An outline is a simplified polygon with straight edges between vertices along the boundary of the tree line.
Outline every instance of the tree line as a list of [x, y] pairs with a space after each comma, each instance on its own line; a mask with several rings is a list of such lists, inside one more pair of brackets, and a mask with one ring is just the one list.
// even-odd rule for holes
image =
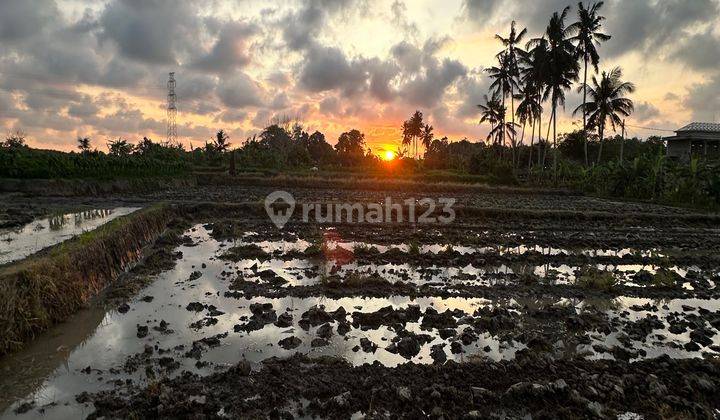
[[[487, 123], [492, 127], [486, 141], [506, 146], [509, 141], [513, 166], [519, 166], [517, 147], [525, 141], [526, 127], [530, 128], [530, 151], [527, 163], [528, 171], [536, 164], [544, 171], [548, 142], [541, 140], [552, 138], [553, 162], [553, 176], [557, 178], [558, 162], [558, 146], [557, 119], [558, 107], [565, 107], [566, 93], [578, 82], [577, 90], [583, 94], [583, 102], [573, 111], [573, 115], [581, 114], [583, 119], [582, 137], [584, 142], [584, 165], [589, 167], [591, 160], [588, 151], [588, 145], [593, 129], [597, 132], [599, 147], [593, 164], [601, 164], [603, 143], [608, 125], [615, 131], [634, 110], [633, 102], [625, 96], [635, 91], [634, 84], [622, 80], [622, 69], [616, 68], [599, 73], [600, 56], [598, 49], [601, 43], [610, 40], [611, 36], [601, 32], [604, 18], [600, 13], [604, 3], [600, 1], [586, 7], [582, 2], [578, 3], [576, 20], [568, 25], [569, 6], [558, 12], [553, 13], [544, 32], [522, 44], [527, 35], [527, 29], [518, 30], [516, 22], [512, 21], [508, 36], [495, 35], [504, 48], [496, 55], [497, 64], [486, 70], [491, 79], [490, 96], [486, 95], [483, 104], [477, 105], [481, 113], [480, 124]], [[534, 161], [533, 154], [536, 137], [540, 145]], [[543, 130], [543, 116], [547, 116], [547, 130]], [[588, 70], [595, 72], [588, 84]], [[510, 100], [509, 122], [507, 104]], [[519, 143], [517, 137], [519, 128], [521, 132]], [[582, 82], [578, 80], [582, 69]]]

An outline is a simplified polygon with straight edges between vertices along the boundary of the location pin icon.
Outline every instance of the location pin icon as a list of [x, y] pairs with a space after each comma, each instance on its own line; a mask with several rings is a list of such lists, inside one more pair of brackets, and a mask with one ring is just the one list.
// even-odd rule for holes
[[276, 191], [266, 196], [264, 204], [267, 213], [273, 223], [281, 230], [287, 222], [288, 222], [294, 211], [295, 205], [294, 197], [290, 193], [283, 191]]

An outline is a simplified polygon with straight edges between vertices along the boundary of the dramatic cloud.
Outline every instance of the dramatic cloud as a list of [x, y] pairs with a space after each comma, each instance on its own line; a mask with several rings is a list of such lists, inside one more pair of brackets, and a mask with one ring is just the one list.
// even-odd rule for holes
[[257, 83], [244, 73], [237, 73], [232, 78], [224, 79], [218, 88], [218, 94], [224, 105], [233, 108], [241, 108], [257, 106], [261, 105], [261, 90]]
[[720, 62], [720, 36], [715, 35], [711, 28], [705, 31], [686, 38], [677, 48], [673, 54], [673, 58], [679, 62], [692, 68], [699, 70], [717, 70]]
[[[576, 19], [577, 1], [450, 0], [446, 2], [425, 2], [404, 0], [330, 0], [258, 1], [210, 0], [0, 0], [0, 128], [5, 132], [24, 129], [31, 145], [72, 149], [76, 135], [88, 135], [100, 142], [122, 136], [134, 141], [144, 136], [164, 138], [168, 72], [175, 72], [179, 113], [178, 131], [183, 143], [202, 142], [221, 126], [238, 139], [254, 135], [271, 121], [299, 118], [331, 139], [353, 127], [362, 130], [373, 149], [395, 148], [402, 121], [418, 108], [435, 127], [436, 136], [485, 138], [489, 126], [478, 126], [478, 107], [491, 84], [483, 68], [493, 64], [501, 45], [493, 38], [496, 33], [506, 35], [512, 20], [529, 29], [527, 39], [541, 35], [551, 14], [571, 4], [568, 23]], [[601, 13], [607, 17], [602, 30], [613, 38], [600, 47], [602, 69], [622, 65], [626, 77], [639, 87], [633, 98], [637, 109], [629, 120], [644, 126], [685, 124], [688, 119], [718, 121], [720, 89], [720, 0], [606, 0]], [[574, 89], [567, 92], [567, 109], [559, 109], [559, 130], [577, 129], [578, 117], [570, 115], [582, 98]]]
[[193, 4], [187, 0], [178, 1], [170, 0], [117, 0], [109, 3], [101, 18], [102, 31], [101, 40], [112, 40], [118, 47], [121, 54], [129, 58], [144, 62], [156, 64], [176, 64], [181, 52], [193, 42], [197, 42], [197, 29], [199, 24]]
[[241, 22], [228, 22], [222, 28], [216, 42], [210, 51], [192, 64], [191, 67], [201, 70], [218, 73], [226, 73], [238, 68], [244, 67], [251, 62], [248, 39], [251, 35], [255, 34], [258, 30], [256, 26]]
[[692, 112], [692, 117], [694, 121], [719, 121], [720, 117], [720, 73], [718, 73], [705, 82], [691, 85], [685, 98], [683, 104], [689, 108]]
[[299, 79], [302, 87], [313, 92], [319, 92], [336, 89], [340, 89], [348, 94], [364, 89], [367, 79], [367, 74], [362, 63], [355, 61], [349, 61], [339, 48], [331, 47], [313, 47], [307, 52], [305, 63], [301, 70]]
[[656, 118], [661, 114], [658, 108], [652, 104], [645, 101], [635, 105], [635, 111], [633, 117], [639, 121], [647, 121]]

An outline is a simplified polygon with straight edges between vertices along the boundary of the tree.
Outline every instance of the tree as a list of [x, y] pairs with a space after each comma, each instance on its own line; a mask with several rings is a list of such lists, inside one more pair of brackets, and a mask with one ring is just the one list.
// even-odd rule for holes
[[318, 131], [316, 131], [307, 137], [307, 140], [300, 140], [305, 142], [305, 147], [308, 151], [312, 160], [317, 164], [331, 164], [335, 157], [335, 152], [330, 144], [326, 140], [324, 134]]
[[422, 134], [422, 143], [426, 150], [428, 149], [433, 140], [433, 126], [429, 125], [425, 125]]
[[484, 95], [485, 104], [478, 104], [477, 106], [481, 112], [481, 117], [479, 123], [480, 124], [487, 122], [491, 124], [491, 129], [486, 140], [495, 142], [494, 134], [496, 126], [500, 124], [504, 110], [503, 106], [498, 99], [494, 96], [490, 100], [487, 95]]
[[[522, 80], [526, 87], [530, 85], [534, 87], [536, 95], [536, 101], [539, 106], [537, 118], [538, 136], [538, 145], [545, 144], [540, 142], [542, 129], [542, 117], [543, 111], [542, 107], [543, 97], [543, 93], [546, 83], [546, 76], [549, 72], [547, 68], [549, 62], [548, 57], [548, 41], [543, 37], [531, 40], [526, 47], [529, 51], [520, 54], [521, 70], [520, 69]], [[528, 164], [528, 170], [530, 170], [532, 163], [532, 154], [531, 152]], [[541, 164], [541, 155], [538, 151], [538, 164]], [[543, 154], [543, 170], [544, 168], [544, 152]]]
[[365, 154], [365, 135], [356, 129], [353, 129], [348, 132], [344, 132], [339, 136], [338, 141], [335, 147], [339, 158], [342, 163], [348, 166], [356, 165], [361, 162]]
[[109, 151], [109, 155], [120, 157], [125, 157], [131, 154], [134, 148], [132, 144], [121, 138], [119, 138], [116, 140], [108, 142], [107, 146]]
[[14, 134], [11, 134], [7, 136], [4, 142], [0, 143], [0, 146], [8, 148], [18, 148], [25, 147], [25, 134], [21, 130], [17, 130]]
[[[498, 61], [498, 66], [494, 66], [488, 69], [489, 77], [494, 80], [490, 87], [493, 97], [501, 96], [502, 100], [502, 114], [500, 114], [500, 124], [505, 126], [505, 112], [506, 114], [505, 98], [513, 91], [514, 87], [517, 87], [517, 82], [512, 72], [512, 66], [510, 57], [505, 52], [501, 52], [497, 57]], [[504, 130], [501, 130], [501, 144], [505, 146]]]
[[[501, 42], [506, 49], [500, 53], [505, 56], [507, 61], [505, 64], [512, 80], [517, 81], [520, 75], [519, 72], [518, 55], [524, 52], [516, 46], [521, 43], [527, 32], [527, 28], [524, 28], [518, 32], [516, 30], [516, 22], [512, 21], [509, 35], [505, 38], [498, 34], [494, 37]], [[515, 114], [514, 97], [515, 90], [518, 86], [517, 82], [509, 84], [509, 93], [511, 100], [511, 116], [513, 127], [515, 122], [514, 118]], [[512, 139], [513, 147], [513, 152], [515, 152], [515, 145], [516, 143], [514, 134]]]
[[91, 147], [91, 139], [88, 137], [78, 137], [77, 140], [78, 146], [77, 146], [79, 150], [83, 153], [87, 153], [90, 151]]
[[529, 161], [532, 162], [532, 153], [534, 145], [535, 126], [542, 109], [537, 93], [537, 89], [532, 79], [528, 79], [521, 88], [517, 98], [520, 102], [516, 111], [518, 117], [523, 128], [521, 138], [521, 144], [524, 140], [526, 123], [530, 123], [531, 127], [530, 154]]
[[550, 97], [552, 113], [551, 115], [553, 132], [553, 171], [554, 179], [557, 180], [557, 159], [558, 155], [557, 144], [557, 109], [558, 105], [564, 106], [565, 100], [565, 90], [569, 89], [578, 77], [579, 67], [575, 54], [575, 49], [571, 40], [571, 31], [566, 27], [565, 22], [570, 8], [566, 6], [561, 13], [555, 12], [552, 16], [545, 32], [548, 44], [546, 69], [543, 73], [545, 80], [545, 87], [544, 98]]
[[620, 67], [615, 67], [610, 73], [602, 72], [600, 82], [594, 75], [592, 79], [592, 86], [581, 86], [580, 89], [587, 89], [590, 100], [582, 104], [573, 113], [580, 111], [588, 115], [588, 121], [590, 125], [597, 128], [600, 142], [597, 160], [597, 165], [601, 161], [603, 145], [603, 138], [606, 122], [609, 120], [614, 132], [617, 126], [622, 124], [622, 118], [630, 115], [634, 110], [633, 101], [623, 96], [635, 92], [635, 84], [622, 81], [622, 71]]
[[422, 138], [424, 129], [423, 114], [417, 109], [414, 114], [408, 120], [403, 123], [402, 130], [402, 145], [407, 146], [411, 146], [413, 151], [413, 158], [417, 159], [418, 153], [418, 140]]
[[[587, 102], [587, 91], [588, 63], [591, 62], [597, 74], [600, 58], [597, 49], [600, 42], [604, 42], [609, 40], [611, 36], [601, 33], [600, 30], [605, 17], [599, 15], [599, 11], [605, 2], [600, 1], [591, 5], [590, 8], [585, 8], [582, 2], [578, 3], [578, 21], [570, 26], [568, 29], [577, 33], [572, 39], [577, 42], [577, 54], [583, 57], [584, 63], [583, 90], [583, 103]], [[588, 151], [587, 138], [586, 136], [584, 147], [584, 157], [586, 167], [588, 164]], [[587, 114], [583, 113], [583, 131], [587, 134]]]
[[222, 153], [226, 152], [229, 148], [231, 144], [228, 140], [229, 140], [229, 136], [221, 128], [216, 134], [213, 140], [214, 149], [219, 152]]

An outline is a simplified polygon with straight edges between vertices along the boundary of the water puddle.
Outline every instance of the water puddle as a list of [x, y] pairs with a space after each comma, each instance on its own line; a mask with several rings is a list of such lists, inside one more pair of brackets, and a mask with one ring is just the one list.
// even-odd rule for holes
[[72, 213], [59, 214], [46, 218], [36, 220], [20, 228], [12, 230], [0, 230], [0, 265], [6, 264], [24, 258], [50, 246], [60, 243], [82, 233], [93, 230], [114, 219], [132, 213], [140, 208], [134, 207], [120, 207], [111, 209], [98, 209]]
[[[519, 298], [495, 301], [479, 298], [413, 298], [401, 295], [377, 298], [299, 298], [235, 297], [226, 294], [233, 279], [240, 274], [247, 280], [263, 281], [262, 271], [271, 270], [292, 285], [314, 284], [322, 275], [316, 263], [303, 259], [241, 260], [233, 263], [219, 258], [232, 243], [217, 242], [201, 224], [187, 232], [193, 243], [178, 247], [182, 257], [173, 269], [162, 273], [126, 307], [104, 313], [86, 311], [77, 315], [86, 321], [64, 323], [21, 353], [0, 361], [0, 389], [7, 397], [0, 409], [5, 409], [3, 417], [15, 417], [14, 410], [24, 402], [34, 400], [34, 408], [22, 417], [37, 417], [39, 407], [51, 418], [75, 418], [87, 415], [92, 407], [82, 403], [82, 393], [125, 388], [128, 383], [145, 384], [186, 371], [207, 375], [246, 359], [257, 370], [263, 360], [274, 356], [287, 357], [297, 352], [313, 356], [340, 356], [353, 365], [377, 362], [390, 367], [405, 363], [432, 363], [437, 360], [513, 359], [518, 351], [536, 346], [540, 336], [555, 357], [577, 353], [591, 358], [626, 357], [631, 360], [668, 354], [672, 357], [700, 357], [703, 352], [715, 353], [720, 347], [719, 323], [706, 324], [704, 318], [714, 314], [720, 321], [719, 302], [696, 299], [649, 300], [623, 297], [609, 301], [558, 299], [551, 301], [526, 301]], [[342, 277], [368, 269], [390, 278], [400, 266], [359, 266], [353, 262], [333, 272]], [[427, 275], [431, 282], [439, 277], [458, 278], [463, 275], [481, 277], [489, 273], [470, 266]], [[305, 244], [284, 245], [269, 242], [258, 245], [265, 251], [300, 250]], [[413, 280], [423, 281], [424, 273], [412, 274]], [[705, 334], [698, 338], [697, 328], [704, 328]], [[703, 342], [699, 348], [689, 344], [699, 340]], [[411, 267], [401, 267], [408, 274]]]

